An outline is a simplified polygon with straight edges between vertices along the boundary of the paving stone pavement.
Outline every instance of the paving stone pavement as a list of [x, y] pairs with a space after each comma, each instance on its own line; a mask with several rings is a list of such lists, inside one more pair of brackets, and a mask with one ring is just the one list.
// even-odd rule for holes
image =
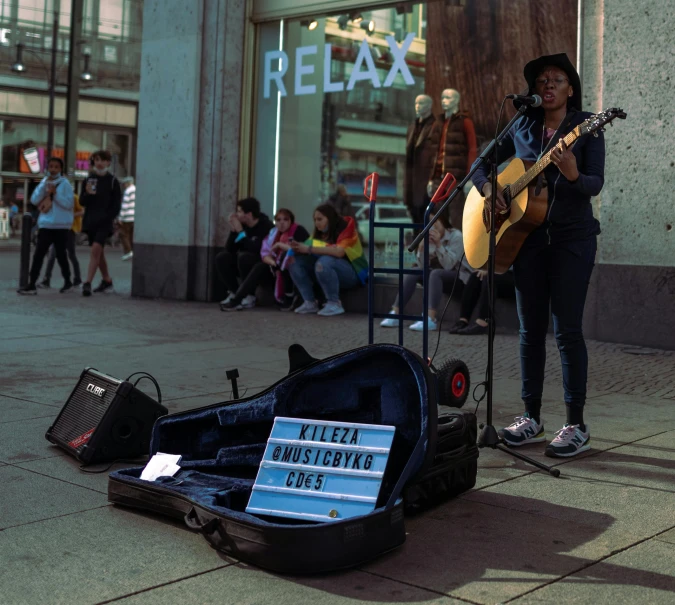
[[[241, 388], [250, 396], [283, 376], [287, 369], [286, 347], [298, 341], [316, 356], [325, 356], [366, 344], [367, 318], [354, 315], [332, 318], [305, 317], [265, 310], [223, 314], [212, 304], [130, 299], [130, 265], [113, 252], [111, 262], [117, 294], [87, 298], [51, 290], [27, 299], [15, 295], [16, 282], [4, 261], [17, 258], [6, 252], [0, 254], [0, 573], [0, 603], [9, 605], [65, 603], [329, 603], [479, 603], [672, 603], [675, 599], [675, 352], [589, 341], [590, 360], [588, 414], [594, 448], [573, 459], [557, 461], [562, 477], [556, 480], [499, 451], [481, 450], [476, 488], [406, 523], [408, 538], [401, 548], [355, 570], [313, 577], [282, 577], [220, 556], [181, 523], [112, 506], [107, 501], [107, 474], [82, 474], [76, 461], [45, 441], [44, 433], [64, 403], [83, 367], [92, 366], [118, 377], [143, 369], [157, 377], [171, 413], [231, 399], [225, 369], [239, 367]], [[517, 334], [499, 333], [495, 345], [495, 425], [505, 423], [520, 410]], [[463, 338], [442, 333], [437, 360], [458, 356], [468, 364], [475, 385], [485, 370], [486, 340], [481, 337]], [[549, 342], [544, 410], [549, 435], [564, 422], [560, 365], [554, 342]], [[398, 332], [376, 328], [377, 342], [394, 342]], [[421, 350], [421, 336], [407, 331], [406, 344], [415, 351]], [[547, 463], [542, 447], [530, 446], [524, 453]]]

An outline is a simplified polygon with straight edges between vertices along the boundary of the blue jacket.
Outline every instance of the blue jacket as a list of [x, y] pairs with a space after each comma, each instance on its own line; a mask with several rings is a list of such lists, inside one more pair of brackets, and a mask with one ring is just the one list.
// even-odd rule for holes
[[[543, 225], [531, 234], [530, 238], [537, 238], [545, 234], [550, 243], [587, 239], [600, 233], [599, 223], [594, 217], [590, 198], [599, 194], [604, 184], [605, 147], [603, 136], [600, 132], [598, 137], [586, 135], [578, 139], [572, 150], [577, 160], [579, 179], [571, 184], [552, 163], [543, 172], [548, 185], [548, 213]], [[538, 114], [533, 117], [523, 116], [511, 127], [498, 151], [498, 165], [514, 156], [523, 160], [536, 161], [545, 147], [542, 143], [543, 137], [543, 121]], [[549, 148], [593, 114], [586, 112], [574, 112], [562, 122], [567, 125], [555, 136]], [[483, 186], [489, 179], [489, 168], [485, 165], [478, 168], [472, 180], [477, 189], [481, 192]]]
[[[56, 185], [56, 188], [51, 209], [45, 213], [40, 213], [38, 219], [38, 228], [51, 229], [71, 229], [73, 221], [74, 194], [73, 189], [67, 179], [60, 177], [53, 181]], [[36, 206], [46, 197], [46, 188], [49, 177], [45, 177], [39, 184], [34, 191], [31, 197], [31, 203]]]

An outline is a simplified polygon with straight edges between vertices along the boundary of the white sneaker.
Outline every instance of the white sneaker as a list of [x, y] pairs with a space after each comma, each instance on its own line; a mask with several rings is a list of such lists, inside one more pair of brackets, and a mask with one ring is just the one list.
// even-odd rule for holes
[[[398, 327], [399, 325], [399, 320], [394, 318], [384, 318], [380, 324], [381, 327], [390, 328]], [[392, 310], [389, 314], [394, 314], [396, 313]]]
[[126, 261], [132, 259], [133, 257], [133, 251], [123, 255], [121, 258], [122, 261]]
[[573, 425], [565, 424], [562, 429], [556, 432], [555, 437], [545, 449], [545, 454], [550, 457], [571, 457], [590, 449], [590, 432], [587, 425], [584, 433], [578, 425]]
[[334, 316], [346, 313], [340, 301], [335, 302], [329, 301], [324, 306], [319, 312], [318, 310], [318, 315], [323, 316]]
[[228, 296], [219, 303], [220, 305], [224, 305], [230, 302], [234, 297], [235, 296], [234, 293], [229, 293]]
[[[424, 324], [423, 320], [419, 320], [411, 325], [409, 328], [411, 330], [421, 332], [424, 330]], [[438, 331], [438, 323], [428, 316], [427, 321], [427, 327], [428, 331]]]
[[248, 295], [242, 299], [241, 304], [242, 308], [247, 309], [249, 309], [255, 307], [256, 301], [256, 297], [253, 295]]
[[499, 436], [509, 445], [516, 446], [533, 443], [537, 443], [545, 441], [545, 432], [543, 423], [539, 424], [527, 415], [517, 416], [512, 424], [498, 431]]
[[310, 314], [317, 313], [319, 310], [317, 303], [314, 301], [308, 302], [310, 301], [306, 301], [301, 305], [295, 309], [295, 313], [302, 314]]

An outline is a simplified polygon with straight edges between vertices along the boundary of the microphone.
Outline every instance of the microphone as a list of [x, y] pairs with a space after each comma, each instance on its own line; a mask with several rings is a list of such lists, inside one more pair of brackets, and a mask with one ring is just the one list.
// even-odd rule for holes
[[523, 104], [527, 105], [531, 105], [533, 107], [539, 107], [542, 102], [542, 98], [538, 95], [535, 94], [531, 96], [520, 95], [514, 94], [506, 95], [506, 98], [516, 100]]

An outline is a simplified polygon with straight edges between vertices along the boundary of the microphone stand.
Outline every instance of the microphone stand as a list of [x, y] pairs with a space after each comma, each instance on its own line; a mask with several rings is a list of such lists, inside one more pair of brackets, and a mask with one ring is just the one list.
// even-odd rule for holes
[[523, 104], [497, 137], [493, 139], [481, 154], [468, 173], [438, 210], [436, 214], [412, 242], [408, 249], [413, 252], [427, 233], [464, 186], [480, 166], [490, 161], [492, 191], [490, 209], [490, 230], [488, 264], [488, 296], [489, 300], [488, 309], [488, 356], [486, 373], [487, 377], [486, 386], [487, 400], [486, 423], [480, 426], [481, 432], [478, 438], [478, 448], [487, 447], [497, 449], [549, 473], [556, 478], [560, 475], [560, 470], [546, 465], [506, 447], [493, 425], [493, 367], [495, 324], [494, 317], [495, 293], [494, 285], [495, 265], [496, 233], [495, 229], [497, 180], [497, 149], [514, 123], [526, 112], [528, 107]]

